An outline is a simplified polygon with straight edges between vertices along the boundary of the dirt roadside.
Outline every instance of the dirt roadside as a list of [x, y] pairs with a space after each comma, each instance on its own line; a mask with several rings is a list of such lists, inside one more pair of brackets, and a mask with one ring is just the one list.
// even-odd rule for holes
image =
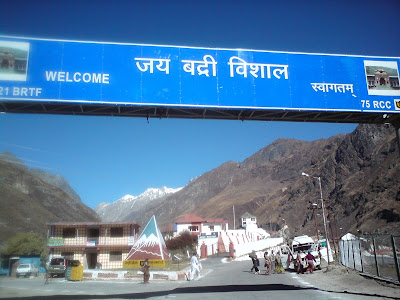
[[370, 278], [362, 276], [357, 272], [338, 264], [330, 265], [327, 271], [326, 267], [326, 263], [322, 265], [322, 270], [314, 272], [313, 274], [299, 274], [299, 277], [303, 280], [322, 290], [326, 291], [350, 294], [374, 296], [385, 297], [391, 299], [400, 299], [400, 286], [393, 284], [387, 283]]

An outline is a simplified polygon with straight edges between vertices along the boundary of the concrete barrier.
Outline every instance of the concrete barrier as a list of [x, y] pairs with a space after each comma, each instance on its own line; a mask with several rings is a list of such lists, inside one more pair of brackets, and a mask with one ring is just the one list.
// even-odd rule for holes
[[[84, 270], [83, 277], [84, 280], [128, 280], [143, 281], [143, 272], [139, 271], [122, 271], [100, 270]], [[185, 271], [151, 271], [150, 274], [150, 280], [163, 281], [167, 280], [169, 281], [186, 280], [186, 276]]]

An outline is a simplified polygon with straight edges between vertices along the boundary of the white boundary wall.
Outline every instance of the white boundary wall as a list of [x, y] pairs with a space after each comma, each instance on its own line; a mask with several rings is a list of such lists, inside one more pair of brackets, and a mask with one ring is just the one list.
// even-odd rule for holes
[[[220, 245], [217, 243], [222, 242], [226, 252], [229, 252], [229, 246], [232, 241], [235, 251], [234, 257], [246, 256], [254, 250], [255, 252], [275, 247], [276, 249], [275, 251], [279, 250], [281, 244], [283, 244], [283, 238], [269, 238], [267, 233], [263, 232], [240, 230], [229, 230], [225, 231], [219, 232], [219, 238], [207, 238], [199, 239], [197, 251], [200, 255], [201, 251], [201, 245], [204, 243], [207, 247], [207, 255], [212, 255], [217, 253]], [[263, 254], [261, 252], [261, 257]]]
[[262, 253], [257, 253], [258, 258], [259, 257], [263, 257], [263, 252], [264, 249], [274, 249], [274, 252], [278, 251], [280, 247], [284, 242], [282, 237], [280, 238], [269, 238], [252, 242], [245, 244], [234, 244], [236, 250], [235, 255], [238, 259], [238, 260], [242, 260], [244, 255], [245, 260], [249, 259], [248, 254], [250, 254], [253, 250], [256, 252], [262, 252]]

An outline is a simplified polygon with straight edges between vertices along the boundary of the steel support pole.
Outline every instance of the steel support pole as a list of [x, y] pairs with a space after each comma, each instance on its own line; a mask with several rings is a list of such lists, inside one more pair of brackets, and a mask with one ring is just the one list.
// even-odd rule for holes
[[400, 277], [399, 264], [397, 255], [397, 251], [395, 242], [394, 237], [395, 236], [391, 235], [392, 246], [394, 258], [396, 270], [398, 280], [400, 283]]
[[356, 270], [355, 256], [354, 249], [353, 240], [351, 240], [352, 250], [353, 260], [354, 270]]
[[347, 251], [348, 249], [347, 253], [347, 257], [346, 266], [349, 267], [350, 250], [349, 244], [349, 240], [346, 241], [347, 245]]
[[333, 215], [333, 226], [335, 234], [334, 233], [334, 238], [337, 244], [337, 248], [338, 252], [337, 255], [337, 259], [339, 259], [338, 257], [340, 254], [339, 237], [338, 231], [338, 227], [335, 212]]
[[376, 248], [375, 238], [373, 235], [372, 237], [374, 252], [375, 264], [376, 268], [377, 276], [380, 277], [379, 267], [377, 259]]
[[338, 245], [338, 256], [339, 254], [341, 258], [341, 253], [343, 249], [343, 248], [340, 247], [340, 240], [338, 227], [338, 223], [336, 219], [336, 215], [334, 213], [333, 218], [334, 216], [335, 232], [335, 237], [337, 241]]
[[364, 272], [363, 264], [362, 257], [361, 242], [359, 239], [359, 243], [360, 255], [361, 268], [361, 272]]
[[337, 259], [337, 255], [336, 244], [335, 238], [332, 227], [333, 228], [329, 212], [329, 211], [327, 208], [328, 212], [328, 217], [329, 225], [331, 236], [331, 238], [333, 242], [335, 254], [336, 259]]

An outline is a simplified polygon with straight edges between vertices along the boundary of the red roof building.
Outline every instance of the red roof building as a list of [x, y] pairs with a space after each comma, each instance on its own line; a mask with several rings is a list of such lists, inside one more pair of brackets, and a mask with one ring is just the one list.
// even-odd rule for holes
[[198, 216], [196, 214], [190, 213], [177, 220], [175, 223], [177, 235], [184, 231], [188, 231], [192, 234], [201, 236], [202, 235], [211, 235], [218, 232], [228, 230], [228, 222], [221, 218], [209, 219], [205, 219]]

